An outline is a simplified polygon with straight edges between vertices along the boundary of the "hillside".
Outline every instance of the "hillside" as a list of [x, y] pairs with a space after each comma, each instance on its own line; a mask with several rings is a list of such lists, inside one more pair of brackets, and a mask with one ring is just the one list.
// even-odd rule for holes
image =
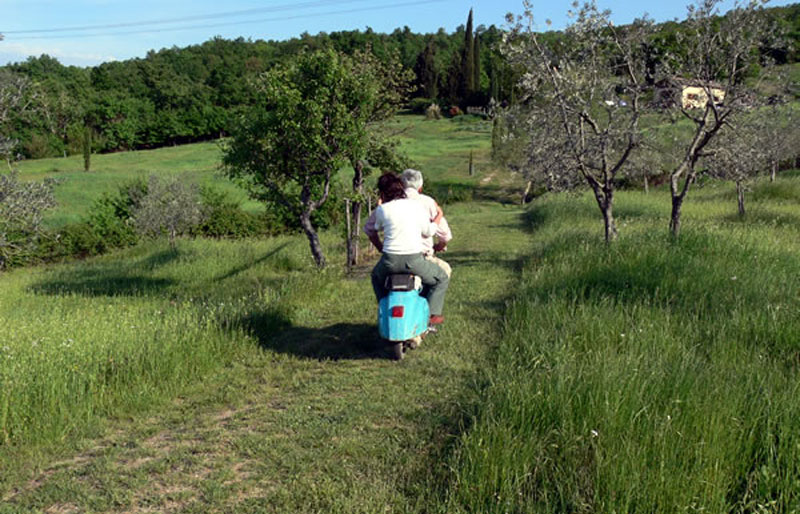
[[[800, 173], [782, 172], [775, 183], [759, 182], [749, 194], [747, 218], [737, 217], [735, 192], [730, 184], [707, 181], [688, 197], [681, 240], [668, 238], [669, 193], [661, 189], [619, 191], [616, 211], [621, 235], [613, 247], [603, 246], [599, 213], [588, 194], [546, 195], [525, 208], [503, 203], [520, 184], [488, 164], [489, 126], [477, 121], [426, 121], [401, 117], [405, 148], [427, 175], [433, 193], [443, 201], [455, 238], [444, 257], [453, 265], [454, 277], [447, 301], [445, 329], [399, 363], [390, 361], [375, 334], [375, 310], [367, 275], [375, 254], [350, 276], [337, 266], [315, 272], [303, 237], [291, 235], [237, 241], [181, 240], [176, 253], [160, 240], [87, 260], [16, 270], [0, 275], [0, 326], [4, 327], [0, 369], [0, 513], [25, 511], [324, 512], [606, 512], [702, 509], [714, 512], [770, 510], [788, 512], [800, 507], [798, 324]], [[169, 173], [182, 168], [213, 182], [214, 146], [203, 145], [103, 156], [109, 185], [143, 170]], [[63, 171], [52, 172], [55, 161], [26, 163], [25, 176], [53, 173], [80, 180], [67, 158]], [[344, 250], [338, 229], [322, 235], [333, 262], [342, 263]], [[475, 152], [478, 173], [467, 176], [468, 152]], [[61, 190], [65, 200], [78, 196]]]

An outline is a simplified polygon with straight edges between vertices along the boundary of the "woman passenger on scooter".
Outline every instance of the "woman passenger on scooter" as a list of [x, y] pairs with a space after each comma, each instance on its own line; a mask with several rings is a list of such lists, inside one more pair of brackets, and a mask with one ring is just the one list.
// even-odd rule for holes
[[449, 279], [443, 269], [423, 256], [423, 237], [429, 237], [435, 234], [438, 228], [437, 224], [441, 219], [441, 211], [432, 223], [426, 210], [415, 200], [406, 198], [404, 185], [400, 177], [392, 173], [386, 173], [377, 180], [381, 203], [376, 210], [375, 223], [376, 230], [385, 233], [382, 243], [377, 235], [369, 238], [383, 255], [372, 271], [372, 285], [378, 301], [389, 293], [384, 288], [386, 277], [394, 273], [411, 273], [420, 277], [425, 287], [431, 315], [429, 325], [439, 325], [445, 320], [442, 315], [445, 294], [449, 283]]

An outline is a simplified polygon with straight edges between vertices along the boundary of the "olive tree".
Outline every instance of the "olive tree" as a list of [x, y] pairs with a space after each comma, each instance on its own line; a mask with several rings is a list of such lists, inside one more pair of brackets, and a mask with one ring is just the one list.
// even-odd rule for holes
[[525, 186], [520, 198], [521, 204], [525, 203], [531, 190], [542, 188], [550, 192], [567, 191], [578, 187], [585, 181], [580, 175], [569, 168], [569, 151], [568, 144], [564, 138], [558, 136], [561, 127], [557, 118], [547, 117], [543, 111], [535, 115], [520, 105], [512, 105], [498, 113], [493, 122], [492, 154], [495, 161], [524, 178]]
[[681, 208], [691, 186], [695, 182], [699, 170], [698, 161], [708, 153], [708, 149], [725, 126], [733, 122], [736, 116], [752, 108], [756, 97], [746, 86], [744, 79], [748, 70], [758, 57], [757, 45], [765, 40], [764, 19], [760, 12], [765, 0], [750, 0], [745, 3], [737, 1], [733, 9], [724, 16], [720, 16], [719, 7], [723, 0], [701, 0], [695, 5], [689, 6], [685, 29], [678, 34], [680, 46], [686, 50], [680, 55], [664, 55], [662, 61], [664, 73], [681, 76], [692, 81], [703, 90], [706, 100], [699, 105], [676, 102], [674, 108], [679, 110], [681, 118], [690, 121], [690, 135], [684, 145], [676, 150], [681, 156], [680, 161], [670, 170], [670, 189], [672, 201], [670, 221], [670, 232], [675, 237], [679, 236], [681, 225]]
[[331, 182], [338, 170], [349, 163], [351, 156], [362, 154], [367, 143], [367, 123], [372, 112], [365, 107], [380, 85], [360, 80], [346, 57], [328, 49], [300, 55], [287, 64], [277, 66], [255, 80], [256, 100], [232, 131], [232, 136], [223, 149], [223, 165], [228, 176], [243, 183], [248, 189], [252, 197], [266, 203], [277, 202], [296, 218], [308, 239], [312, 255], [318, 267], [323, 268], [327, 262], [311, 215], [326, 203], [331, 193]]
[[147, 185], [147, 192], [139, 201], [133, 213], [133, 219], [136, 229], [144, 235], [157, 236], [164, 234], [168, 236], [171, 249], [175, 250], [177, 236], [187, 233], [202, 222], [205, 217], [199, 196], [199, 190], [196, 184], [188, 183], [179, 178], [161, 179], [155, 176], [151, 176]]
[[735, 182], [737, 196], [738, 214], [742, 217], [746, 214], [745, 207], [745, 193], [748, 183], [760, 173], [764, 171], [768, 160], [763, 148], [755, 144], [759, 136], [759, 125], [753, 120], [741, 120], [735, 125], [726, 126], [722, 129], [702, 161], [707, 173], [714, 178]]
[[42, 182], [21, 182], [16, 171], [12, 171], [7, 174], [0, 174], [0, 271], [4, 270], [11, 259], [33, 249], [44, 235], [42, 227], [42, 219], [44, 211], [56, 205], [52, 191], [55, 181], [49, 179]]
[[30, 80], [23, 75], [17, 74], [5, 69], [0, 69], [0, 154], [5, 158], [10, 170], [13, 152], [18, 142], [8, 135], [7, 128], [10, 121], [14, 118], [21, 115], [32, 108], [38, 96], [38, 90]]
[[574, 5], [573, 20], [560, 38], [545, 38], [533, 29], [532, 4], [526, 0], [524, 15], [518, 18], [504, 45], [504, 53], [511, 63], [525, 73], [518, 87], [523, 94], [521, 102], [525, 119], [518, 121], [531, 136], [527, 141], [528, 157], [524, 158], [528, 175], [539, 174], [553, 187], [571, 187], [581, 182], [590, 187], [603, 217], [606, 243], [616, 239], [618, 233], [612, 210], [618, 177], [638, 144], [647, 70], [643, 56], [645, 41], [653, 26], [649, 20], [638, 20], [623, 29], [615, 27], [609, 17], [610, 11], [600, 11], [594, 1]]
[[364, 203], [364, 181], [373, 167], [398, 170], [408, 167], [409, 161], [397, 151], [392, 132], [387, 126], [386, 121], [396, 114], [400, 106], [414, 89], [412, 83], [414, 76], [413, 71], [404, 69], [396, 52], [390, 54], [383, 60], [376, 57], [369, 46], [363, 50], [356, 50], [350, 60], [353, 73], [358, 81], [363, 84], [372, 84], [378, 87], [366, 89], [361, 109], [366, 113], [366, 144], [352, 145], [348, 152], [348, 158], [354, 171], [352, 183], [352, 198], [349, 206], [352, 223], [347, 238], [347, 266], [358, 265], [359, 253], [359, 238], [361, 219]]
[[780, 163], [795, 159], [800, 153], [800, 130], [797, 109], [790, 105], [783, 106], [779, 105], [774, 105], [759, 112], [755, 124], [757, 128], [753, 144], [758, 146], [763, 151], [771, 182], [775, 181]]

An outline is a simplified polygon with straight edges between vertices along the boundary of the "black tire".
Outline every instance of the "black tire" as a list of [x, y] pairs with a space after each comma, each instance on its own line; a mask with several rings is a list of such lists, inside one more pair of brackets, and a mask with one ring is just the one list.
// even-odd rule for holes
[[394, 360], [402, 360], [404, 356], [404, 342], [397, 342], [392, 345], [391, 352]]

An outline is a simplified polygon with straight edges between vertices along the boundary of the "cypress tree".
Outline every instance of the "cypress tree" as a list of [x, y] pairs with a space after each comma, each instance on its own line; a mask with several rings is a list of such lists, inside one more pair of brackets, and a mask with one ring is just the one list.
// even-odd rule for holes
[[481, 80], [480, 55], [479, 36], [476, 32], [474, 39], [474, 46], [473, 55], [474, 59], [473, 70], [473, 93], [480, 92], [481, 88]]
[[465, 33], [465, 40], [462, 61], [462, 67], [463, 91], [462, 100], [465, 99], [475, 91], [474, 74], [474, 64], [475, 60], [474, 55], [473, 16], [473, 10], [470, 8]]
[[500, 100], [500, 96], [499, 81], [498, 72], [494, 57], [490, 54], [489, 67], [490, 91], [490, 97], [498, 101]]
[[418, 56], [414, 69], [420, 89], [424, 92], [425, 97], [430, 98], [436, 98], [438, 94], [438, 90], [437, 86], [438, 80], [438, 74], [436, 69], [435, 60], [436, 49], [433, 41], [431, 39], [422, 51]]
[[86, 172], [90, 171], [91, 158], [92, 146], [92, 129], [87, 125], [84, 130], [82, 145], [83, 154], [84, 162], [84, 169]]

